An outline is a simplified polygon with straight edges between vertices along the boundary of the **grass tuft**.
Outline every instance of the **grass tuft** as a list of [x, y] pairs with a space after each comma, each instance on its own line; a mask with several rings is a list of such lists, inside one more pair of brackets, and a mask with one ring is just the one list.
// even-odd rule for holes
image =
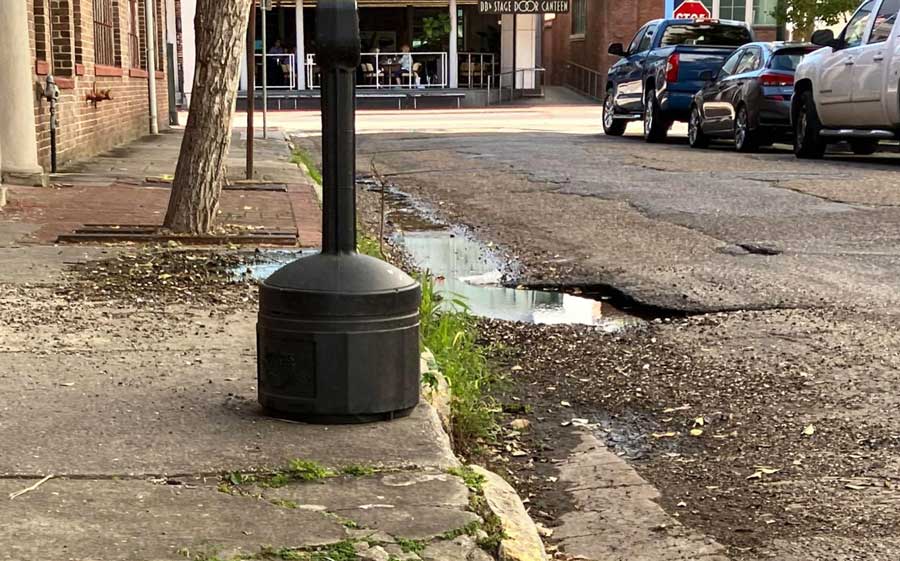
[[425, 550], [427, 543], [423, 540], [419, 540], [400, 538], [396, 538], [397, 545], [401, 548], [404, 553], [411, 553], [418, 554]]
[[448, 469], [449, 474], [456, 476], [462, 479], [471, 492], [476, 493], [482, 493], [484, 483], [486, 482], [486, 478], [482, 475], [478, 473], [468, 466], [462, 466]]
[[432, 352], [439, 369], [447, 379], [451, 389], [452, 438], [457, 449], [464, 451], [470, 450], [477, 445], [478, 441], [492, 438], [497, 428], [497, 416], [499, 409], [487, 391], [500, 380], [488, 369], [487, 348], [478, 343], [479, 331], [467, 305], [461, 298], [452, 298], [450, 307], [442, 305], [445, 297], [437, 292], [433, 278], [427, 273], [418, 276], [422, 287], [422, 301], [420, 309], [420, 328], [422, 344]]
[[305, 150], [297, 148], [293, 152], [290, 161], [295, 164], [304, 166], [306, 169], [311, 179], [318, 185], [322, 185], [322, 176], [317, 163], [311, 155]]

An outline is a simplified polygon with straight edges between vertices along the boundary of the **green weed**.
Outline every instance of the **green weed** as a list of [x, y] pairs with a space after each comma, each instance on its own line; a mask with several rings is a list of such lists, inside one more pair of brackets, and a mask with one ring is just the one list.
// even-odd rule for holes
[[376, 471], [374, 467], [363, 465], [348, 465], [340, 468], [340, 473], [343, 475], [358, 477], [366, 476], [370, 476], [376, 473]]
[[384, 260], [384, 256], [381, 251], [381, 247], [378, 239], [361, 233], [357, 236], [357, 251], [362, 254]]
[[290, 161], [295, 164], [302, 165], [307, 169], [310, 177], [316, 184], [321, 185], [322, 183], [322, 176], [317, 163], [309, 153], [302, 149], [297, 148], [293, 152]]
[[484, 476], [476, 472], [471, 468], [467, 466], [463, 466], [447, 469], [449, 474], [456, 476], [462, 479], [471, 492], [476, 493], [481, 493], [486, 480]]
[[426, 542], [422, 540], [417, 540], [401, 538], [396, 538], [397, 545], [401, 548], [404, 553], [411, 553], [420, 554], [426, 547]]
[[437, 292], [433, 278], [425, 272], [418, 279], [422, 287], [422, 301], [420, 309], [420, 329], [422, 344], [432, 352], [438, 367], [449, 383], [451, 390], [452, 437], [457, 448], [464, 451], [472, 447], [480, 440], [490, 438], [496, 429], [498, 408], [492, 398], [488, 397], [488, 390], [497, 383], [499, 379], [489, 370], [486, 348], [478, 343], [478, 332], [476, 324], [465, 301], [460, 298], [452, 298], [449, 306], [443, 305], [445, 297]]
[[280, 549], [270, 548], [265, 548], [255, 557], [262, 560], [305, 561], [357, 561], [359, 558], [351, 541], [343, 541], [331, 545], [313, 549], [281, 548]]

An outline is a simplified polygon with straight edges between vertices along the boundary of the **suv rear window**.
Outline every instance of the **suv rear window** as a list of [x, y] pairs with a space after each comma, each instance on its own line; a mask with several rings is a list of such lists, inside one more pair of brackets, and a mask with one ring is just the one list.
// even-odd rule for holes
[[749, 30], [743, 26], [715, 24], [674, 24], [666, 27], [660, 42], [660, 46], [691, 45], [732, 46], [740, 46], [752, 41]]
[[769, 68], [775, 70], [779, 70], [792, 72], [795, 71], [802, 57], [816, 49], [815, 46], [811, 48], [806, 48], [776, 51], [769, 63]]

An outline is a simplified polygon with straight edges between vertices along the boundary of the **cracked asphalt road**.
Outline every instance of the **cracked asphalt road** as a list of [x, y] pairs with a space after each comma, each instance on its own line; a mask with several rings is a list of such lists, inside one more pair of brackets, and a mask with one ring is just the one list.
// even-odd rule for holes
[[[900, 156], [893, 152], [865, 158], [836, 153], [823, 162], [799, 162], [784, 147], [744, 156], [725, 145], [704, 151], [691, 150], [677, 133], [671, 144], [649, 146], [633, 135], [610, 139], [600, 134], [600, 109], [593, 105], [393, 115], [360, 114], [359, 170], [369, 170], [372, 163], [395, 185], [428, 203], [444, 219], [470, 226], [476, 236], [514, 254], [524, 267], [519, 283], [606, 286], [645, 305], [697, 316], [652, 325], [638, 333], [606, 336], [588, 328], [487, 323], [485, 336], [510, 350], [501, 364], [516, 384], [501, 398], [531, 405], [532, 431], [520, 443], [524, 456], [499, 449], [494, 459], [532, 504], [532, 514], [549, 526], [559, 524], [557, 544], [568, 554], [595, 559], [687, 560], [701, 557], [695, 550], [672, 551], [661, 545], [672, 537], [625, 499], [602, 493], [588, 502], [557, 481], [564, 458], [577, 458], [579, 437], [561, 424], [572, 417], [587, 418], [601, 427], [593, 432], [660, 492], [656, 501], [669, 516], [669, 528], [682, 526], [722, 543], [729, 560], [876, 560], [900, 558], [900, 401], [897, 396], [900, 338], [895, 326], [900, 313]], [[599, 511], [597, 502], [609, 501], [600, 515], [618, 523], [591, 522], [585, 527], [571, 527], [572, 514]], [[616, 527], [645, 528], [643, 549], [629, 551]], [[703, 435], [691, 437], [697, 418], [704, 418]], [[314, 140], [316, 120], [292, 128], [308, 130]], [[777, 472], [754, 478], [761, 465]], [[576, 542], [565, 537], [588, 535], [595, 538]], [[801, 432], [811, 424], [816, 431], [810, 438]]]

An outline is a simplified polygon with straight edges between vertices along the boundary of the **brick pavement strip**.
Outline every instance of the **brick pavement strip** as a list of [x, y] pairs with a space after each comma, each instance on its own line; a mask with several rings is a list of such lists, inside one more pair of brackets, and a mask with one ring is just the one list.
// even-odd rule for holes
[[[162, 225], [171, 187], [164, 183], [147, 182], [146, 178], [173, 174], [181, 138], [180, 131], [172, 131], [149, 140], [142, 139], [91, 159], [73, 164], [67, 172], [53, 177], [53, 189], [14, 186], [10, 189], [9, 204], [4, 210], [4, 217], [9, 220], [37, 225], [36, 229], [18, 240], [24, 243], [52, 243], [61, 235], [70, 233], [86, 224]], [[314, 247], [320, 245], [321, 211], [311, 181], [290, 160], [290, 150], [283, 138], [274, 135], [269, 140], [258, 139], [257, 174], [260, 180], [285, 184], [287, 191], [267, 191], [255, 189], [229, 189], [222, 192], [219, 225], [297, 232], [299, 246]], [[244, 148], [239, 135], [233, 145], [228, 178], [234, 181], [243, 177], [243, 163], [234, 155]]]

